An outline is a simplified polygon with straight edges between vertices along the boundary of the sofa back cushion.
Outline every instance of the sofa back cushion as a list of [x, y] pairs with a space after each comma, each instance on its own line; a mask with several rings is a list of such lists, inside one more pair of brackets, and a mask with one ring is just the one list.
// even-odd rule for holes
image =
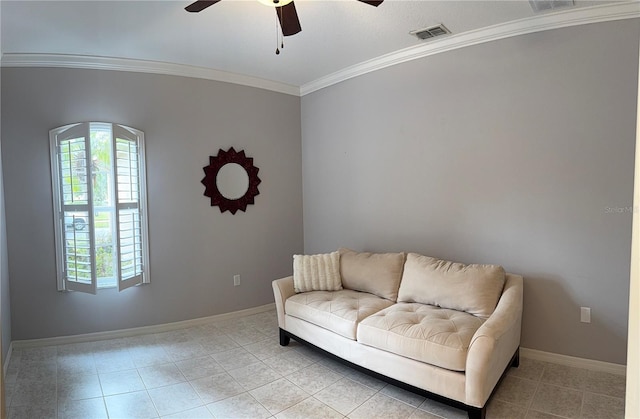
[[328, 254], [306, 255], [294, 255], [293, 271], [294, 289], [296, 293], [312, 291], [334, 291], [342, 289], [342, 285], [340, 275], [339, 253], [336, 251]]
[[493, 313], [502, 292], [505, 281], [505, 271], [501, 266], [472, 264], [468, 265], [438, 259], [409, 252], [405, 265], [398, 296], [398, 302], [417, 302], [466, 312], [486, 319]]
[[363, 292], [367, 292], [395, 302], [397, 299], [400, 282], [402, 275], [405, 258], [405, 253], [378, 253], [356, 252], [350, 249], [340, 248], [340, 269], [342, 280], [342, 284], [344, 288]]

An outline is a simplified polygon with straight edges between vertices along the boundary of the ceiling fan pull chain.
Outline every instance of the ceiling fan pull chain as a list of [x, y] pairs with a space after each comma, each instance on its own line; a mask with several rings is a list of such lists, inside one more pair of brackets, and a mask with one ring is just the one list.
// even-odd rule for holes
[[284, 27], [284, 17], [282, 9], [282, 7], [280, 7], [280, 14], [282, 22], [281, 31], [280, 30], [281, 38], [281, 48], [284, 49], [284, 35], [282, 27]]
[[276, 40], [276, 49], [275, 53], [277, 56], [280, 52], [278, 48], [278, 36], [279, 38], [278, 31], [278, 19], [276, 14], [275, 24]]

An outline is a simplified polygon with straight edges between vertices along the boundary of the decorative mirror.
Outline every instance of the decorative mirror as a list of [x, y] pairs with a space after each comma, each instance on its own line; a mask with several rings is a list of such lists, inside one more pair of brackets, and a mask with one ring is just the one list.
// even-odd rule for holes
[[204, 167], [205, 176], [201, 181], [205, 186], [204, 195], [211, 198], [211, 206], [218, 206], [221, 212], [230, 211], [233, 215], [239, 210], [246, 211], [247, 205], [254, 204], [254, 197], [259, 194], [258, 186], [261, 182], [257, 174], [259, 169], [253, 165], [253, 158], [246, 157], [244, 150], [236, 152], [232, 146], [227, 152], [220, 148], [217, 156], [210, 156], [209, 165]]

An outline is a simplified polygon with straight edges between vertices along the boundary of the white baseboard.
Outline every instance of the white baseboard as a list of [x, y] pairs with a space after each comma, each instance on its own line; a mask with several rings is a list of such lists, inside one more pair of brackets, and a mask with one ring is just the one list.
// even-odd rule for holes
[[6, 375], [12, 354], [13, 350], [13, 342], [10, 342], [9, 347], [6, 358], [3, 361], [2, 370], [3, 374], [6, 378]]
[[27, 348], [78, 343], [135, 336], [144, 334], [159, 333], [185, 328], [192, 327], [227, 320], [234, 319], [273, 310], [275, 309], [275, 303], [270, 303], [265, 305], [233, 312], [200, 318], [170, 323], [117, 330], [59, 337], [12, 341], [11, 346], [18, 348]]
[[573, 367], [586, 369], [594, 371], [605, 372], [620, 375], [626, 375], [626, 365], [612, 363], [564, 355], [526, 348], [520, 347], [520, 355], [525, 358]]

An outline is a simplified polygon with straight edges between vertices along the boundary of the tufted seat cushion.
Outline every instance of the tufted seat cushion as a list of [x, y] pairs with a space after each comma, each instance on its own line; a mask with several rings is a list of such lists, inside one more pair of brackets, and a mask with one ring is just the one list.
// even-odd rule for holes
[[398, 303], [369, 317], [361, 322], [358, 328], [357, 339], [360, 343], [450, 370], [461, 371], [465, 370], [468, 349], [473, 335], [485, 320], [464, 312], [416, 303]]
[[286, 299], [285, 308], [286, 314], [309, 322], [339, 334], [347, 338], [355, 340], [358, 323], [363, 319], [394, 304], [392, 301], [381, 298], [372, 294], [350, 290], [341, 290], [339, 291], [314, 291], [296, 294]]

